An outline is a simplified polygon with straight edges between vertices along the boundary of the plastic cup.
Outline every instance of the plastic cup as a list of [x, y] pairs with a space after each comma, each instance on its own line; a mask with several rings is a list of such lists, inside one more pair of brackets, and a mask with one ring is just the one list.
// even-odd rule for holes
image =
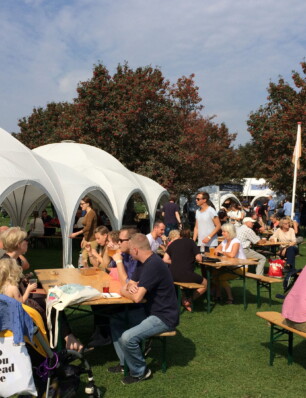
[[109, 291], [110, 281], [106, 280], [102, 282], [102, 292], [105, 293], [109, 293]]
[[109, 257], [112, 257], [116, 252], [116, 250], [114, 249], [108, 248], [107, 252]]

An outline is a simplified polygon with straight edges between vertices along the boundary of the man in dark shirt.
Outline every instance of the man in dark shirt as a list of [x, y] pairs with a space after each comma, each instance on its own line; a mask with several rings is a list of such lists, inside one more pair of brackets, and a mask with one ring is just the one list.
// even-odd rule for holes
[[170, 231], [174, 229], [178, 229], [178, 227], [181, 227], [181, 221], [179, 211], [179, 207], [175, 202], [175, 197], [171, 196], [168, 203], [166, 203], [163, 207], [162, 215], [164, 218], [164, 222], [166, 226], [165, 233], [166, 236], [168, 236]]
[[[121, 291], [122, 295], [132, 300], [136, 303], [140, 303], [144, 298], [146, 301], [145, 306], [146, 314], [138, 325], [124, 331], [123, 323], [122, 336], [118, 339], [119, 347], [130, 370], [130, 375], [126, 377], [122, 380], [123, 384], [129, 384], [145, 380], [151, 376], [151, 371], [146, 367], [146, 363], [141, 350], [141, 341], [150, 337], [156, 334], [172, 330], [178, 325], [179, 317], [176, 296], [172, 277], [168, 268], [158, 255], [154, 254], [151, 250], [149, 242], [145, 235], [141, 234], [136, 234], [131, 237], [129, 245], [132, 257], [143, 264], [136, 269], [130, 281], [123, 286]], [[118, 322], [117, 327], [121, 327]]]

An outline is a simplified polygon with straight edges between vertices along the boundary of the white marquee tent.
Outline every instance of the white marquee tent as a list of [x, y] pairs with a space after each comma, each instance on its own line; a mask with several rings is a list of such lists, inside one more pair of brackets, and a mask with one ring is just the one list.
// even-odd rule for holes
[[260, 179], [252, 178], [245, 178], [244, 180], [243, 195], [245, 197], [251, 199], [250, 205], [251, 203], [252, 207], [258, 199], [263, 198], [268, 198], [269, 195], [274, 196], [272, 197], [276, 196], [275, 192], [272, 191], [269, 186], [265, 179], [261, 178]]
[[74, 217], [81, 198], [86, 195], [90, 196], [95, 204], [106, 213], [110, 220], [112, 227], [116, 229], [121, 227], [124, 213], [127, 203], [133, 194], [138, 193], [143, 199], [148, 211], [152, 225], [157, 207], [159, 202], [167, 197], [167, 191], [161, 186], [149, 178], [131, 172], [112, 156], [104, 151], [88, 145], [66, 142], [42, 146], [31, 151], [5, 131], [0, 128], [0, 138], [1, 142], [0, 153], [1, 168], [0, 197], [0, 203], [8, 212], [11, 217], [13, 225], [19, 225], [25, 227], [27, 220], [33, 209], [42, 210], [50, 200], [53, 204], [60, 220], [63, 239], [63, 265], [71, 263], [71, 241], [68, 237], [73, 228]]

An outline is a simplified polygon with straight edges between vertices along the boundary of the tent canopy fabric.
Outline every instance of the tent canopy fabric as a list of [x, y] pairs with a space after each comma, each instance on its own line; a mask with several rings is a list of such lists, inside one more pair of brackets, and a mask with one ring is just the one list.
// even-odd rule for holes
[[67, 236], [72, 232], [75, 214], [81, 198], [88, 194], [107, 215], [114, 229], [119, 229], [122, 225], [123, 216], [129, 199], [136, 193], [141, 196], [147, 208], [152, 226], [158, 203], [169, 194], [164, 188], [149, 178], [137, 174], [130, 171], [111, 155], [100, 149], [88, 145], [71, 142], [65, 142], [46, 145], [30, 150], [4, 130], [0, 129], [1, 146], [0, 151], [1, 166], [0, 171], [0, 203], [10, 215], [13, 225], [19, 225], [25, 227], [29, 216], [34, 209], [42, 210], [49, 200], [54, 204], [61, 226], [63, 241], [63, 265], [71, 263], [71, 241]]

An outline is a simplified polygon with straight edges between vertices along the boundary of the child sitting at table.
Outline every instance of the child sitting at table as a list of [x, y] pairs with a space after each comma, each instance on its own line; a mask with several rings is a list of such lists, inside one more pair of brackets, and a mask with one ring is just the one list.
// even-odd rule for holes
[[[23, 295], [22, 296], [18, 288], [19, 282], [23, 278], [22, 269], [18, 265], [15, 259], [5, 258], [0, 260], [0, 293], [15, 299], [20, 302], [28, 305], [33, 308], [37, 310], [37, 309], [33, 304], [33, 300], [29, 303], [28, 301], [30, 293], [37, 288], [37, 283], [29, 283]], [[83, 345], [81, 343], [72, 333], [67, 320], [63, 313], [62, 324], [62, 336], [66, 343], [66, 348], [75, 350], [79, 351], [83, 349]], [[52, 316], [52, 321], [55, 321], [54, 316]], [[48, 326], [45, 324], [46, 330]], [[44, 316], [43, 321], [45, 322]]]
[[6, 258], [1, 260], [0, 261], [0, 293], [15, 299], [22, 303], [26, 303], [29, 296], [31, 292], [37, 288], [37, 283], [29, 283], [23, 295], [21, 295], [18, 287], [19, 283], [23, 276], [21, 267], [19, 267], [15, 259]]

